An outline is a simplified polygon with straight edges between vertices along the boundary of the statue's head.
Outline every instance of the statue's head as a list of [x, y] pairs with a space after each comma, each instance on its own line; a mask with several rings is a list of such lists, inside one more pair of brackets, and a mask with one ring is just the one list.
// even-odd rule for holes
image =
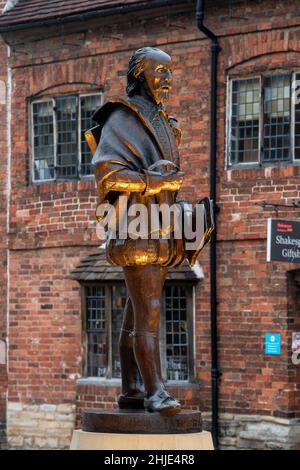
[[165, 103], [168, 101], [172, 82], [172, 62], [170, 56], [158, 48], [149, 47], [145, 47], [135, 51], [130, 60], [127, 75], [127, 93], [129, 97], [144, 91], [158, 104]]

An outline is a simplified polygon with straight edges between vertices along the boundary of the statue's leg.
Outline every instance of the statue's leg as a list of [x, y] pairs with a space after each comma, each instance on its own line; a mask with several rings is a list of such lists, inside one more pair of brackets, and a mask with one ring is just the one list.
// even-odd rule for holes
[[166, 392], [161, 372], [161, 367], [159, 341], [159, 329], [161, 302], [162, 292], [166, 274], [166, 269], [162, 268], [158, 265], [148, 265], [144, 266], [131, 266], [123, 268], [126, 282], [128, 290], [132, 303], [134, 315], [134, 328], [133, 345], [135, 357], [146, 389], [147, 397], [145, 400], [145, 407], [150, 411], [157, 411], [168, 414], [176, 413], [180, 411], [180, 404], [175, 400]]
[[138, 366], [135, 357], [133, 349], [133, 338], [132, 333], [134, 326], [134, 317], [131, 299], [128, 297], [125, 305], [123, 321], [119, 343], [121, 368], [122, 384], [122, 393], [118, 398], [119, 407], [128, 409], [135, 408], [144, 408], [144, 388]]

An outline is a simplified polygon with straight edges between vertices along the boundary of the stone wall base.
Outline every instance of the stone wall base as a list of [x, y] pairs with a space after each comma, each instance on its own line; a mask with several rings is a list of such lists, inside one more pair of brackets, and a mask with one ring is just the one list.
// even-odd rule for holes
[[[36, 405], [8, 402], [7, 407], [7, 434], [8, 448], [13, 449], [69, 449], [75, 422], [75, 404], [46, 404]], [[219, 443], [220, 449], [239, 449], [243, 450], [252, 449], [273, 450], [278, 449], [300, 449], [300, 419], [285, 419], [268, 416], [232, 414], [226, 413], [219, 416], [219, 426], [220, 432]], [[203, 412], [202, 416], [204, 429], [210, 430], [211, 414]]]
[[36, 405], [8, 402], [7, 407], [7, 435], [8, 447], [11, 449], [68, 449], [71, 441], [75, 420], [75, 405], [71, 404], [46, 404]]
[[[285, 419], [268, 416], [254, 415], [245, 415], [224, 413], [219, 415], [219, 445], [220, 449], [238, 449], [242, 450], [253, 449], [272, 450], [281, 449], [285, 450], [296, 449], [300, 450], [300, 419]], [[202, 413], [203, 425], [203, 429], [210, 429], [211, 413]]]

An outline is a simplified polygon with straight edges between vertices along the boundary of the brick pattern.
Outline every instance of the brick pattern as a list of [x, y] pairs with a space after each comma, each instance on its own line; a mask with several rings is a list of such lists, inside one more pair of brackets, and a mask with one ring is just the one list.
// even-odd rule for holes
[[[81, 309], [79, 289], [79, 284], [75, 281], [65, 279], [68, 273], [86, 253], [86, 249], [70, 248], [63, 249], [12, 251], [11, 256], [10, 322], [9, 377], [8, 400], [14, 402], [41, 404], [47, 403], [51, 396], [51, 403], [73, 403], [75, 399], [74, 381], [80, 376], [82, 364], [81, 351]], [[45, 393], [45, 383], [50, 393]]]
[[[294, 392], [294, 384], [288, 384], [288, 365], [290, 361], [290, 335], [287, 331], [286, 274], [281, 267], [272, 263], [266, 263], [266, 245], [264, 241], [251, 241], [251, 252], [247, 241], [231, 242], [224, 244], [219, 252], [219, 269], [223, 274], [219, 278], [219, 296], [222, 300], [219, 306], [220, 318], [220, 327], [219, 331], [220, 341], [220, 361], [222, 365], [222, 376], [220, 380], [220, 408], [222, 412], [258, 411], [262, 414], [270, 414], [280, 417], [289, 417], [289, 401]], [[280, 356], [268, 356], [263, 354], [264, 348], [264, 336], [266, 332], [281, 332], [282, 351]], [[237, 282], [232, 283], [233, 273]]]
[[[93, 404], [104, 406], [115, 403], [116, 388], [88, 386], [75, 387], [75, 380], [81, 373], [80, 339], [81, 335], [79, 287], [76, 281], [67, 280], [68, 273], [85, 257], [92, 253], [99, 242], [95, 236], [93, 212], [96, 204], [95, 184], [92, 180], [30, 185], [27, 98], [72, 92], [102, 89], [106, 99], [124, 93], [127, 62], [133, 50], [147, 44], [157, 45], [171, 54], [175, 63], [173, 100], [169, 112], [179, 118], [184, 134], [181, 150], [182, 166], [186, 176], [181, 195], [192, 201], [209, 194], [209, 110], [210, 50], [209, 43], [195, 27], [194, 12], [183, 14], [169, 12], [169, 17], [143, 15], [144, 21], [136, 22], [136, 18], [91, 21], [78, 31], [74, 25], [64, 30], [63, 37], [49, 27], [46, 37], [35, 38], [33, 31], [28, 31], [24, 37], [6, 35], [12, 43], [13, 53], [10, 61], [13, 83], [12, 118], [13, 147], [9, 245], [11, 270], [10, 311], [10, 352], [9, 401], [29, 404], [74, 403], [78, 394], [78, 408]], [[263, 201], [289, 203], [300, 197], [299, 166], [289, 165], [271, 168], [226, 169], [225, 154], [226, 117], [226, 83], [228, 76], [238, 77], [283, 69], [292, 70], [299, 65], [300, 42], [300, 18], [296, 0], [278, 3], [262, 1], [239, 5], [239, 17], [246, 19], [237, 22], [227, 4], [209, 6], [206, 23], [215, 31], [219, 31], [222, 50], [220, 55], [218, 85], [218, 148], [217, 201], [220, 207], [218, 234], [218, 325], [220, 368], [220, 411], [235, 414], [271, 416], [284, 419], [299, 418], [299, 373], [291, 363], [290, 350], [292, 330], [299, 327], [297, 321], [298, 311], [292, 301], [294, 294], [288, 295], [288, 280], [297, 266], [283, 263], [266, 263], [266, 226], [268, 217], [296, 218], [299, 212], [263, 210], [257, 203]], [[196, 289], [196, 350], [195, 367], [199, 388], [180, 392], [187, 406], [198, 406], [205, 411], [210, 411], [210, 316], [209, 293], [209, 249], [200, 257], [205, 279]], [[282, 353], [280, 357], [264, 356], [263, 351], [264, 333], [275, 331], [282, 334]], [[0, 270], [5, 264], [5, 251], [1, 250]], [[5, 189], [2, 177], [0, 183], [0, 201]], [[6, 318], [5, 306], [1, 304], [2, 318]]]
[[[10, 248], [29, 248], [59, 246], [85, 244], [95, 245], [98, 241], [96, 230], [96, 221], [94, 215], [97, 199], [94, 180], [58, 183], [32, 186], [16, 191], [11, 206], [10, 229]], [[19, 199], [19, 192], [23, 193], [23, 200]]]

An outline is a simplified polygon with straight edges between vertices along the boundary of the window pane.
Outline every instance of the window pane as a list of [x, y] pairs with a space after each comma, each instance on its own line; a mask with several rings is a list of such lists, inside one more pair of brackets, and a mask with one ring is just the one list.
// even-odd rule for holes
[[188, 363], [188, 341], [187, 322], [186, 299], [186, 290], [184, 287], [172, 286], [166, 286], [165, 291], [166, 319], [166, 348], [167, 370], [167, 380], [187, 380], [189, 376]]
[[91, 175], [91, 164], [90, 166], [92, 156], [87, 143], [84, 137], [84, 132], [96, 125], [92, 120], [92, 116], [96, 110], [100, 107], [101, 103], [101, 94], [96, 95], [84, 96], [80, 98], [81, 112], [81, 175]]
[[229, 152], [230, 160], [230, 164], [253, 162], [257, 162], [259, 157], [259, 115], [260, 93], [260, 83], [258, 78], [246, 80], [234, 80], [232, 84], [232, 105], [231, 126]]
[[111, 314], [112, 322], [112, 377], [121, 377], [121, 371], [119, 349], [119, 338], [122, 325], [123, 317], [123, 312], [125, 307], [126, 299], [126, 288], [125, 284], [118, 285], [112, 286], [111, 291], [112, 315]]
[[107, 328], [105, 316], [105, 291], [104, 287], [86, 287], [86, 319], [87, 323], [86, 327], [87, 333], [87, 376], [105, 377], [107, 369]]
[[33, 103], [32, 107], [33, 119], [33, 132], [34, 170], [34, 180], [45, 180], [54, 178], [54, 145], [53, 122], [53, 104], [51, 100], [46, 102]]
[[295, 123], [294, 136], [295, 140], [294, 144], [295, 148], [295, 159], [300, 159], [300, 74], [296, 74], [295, 94], [294, 100], [295, 106]]
[[88, 350], [87, 373], [88, 377], [105, 377], [107, 368], [107, 347], [106, 338], [105, 334], [92, 333], [88, 333]]
[[57, 127], [57, 176], [63, 178], [73, 178], [77, 176], [78, 168], [78, 127], [77, 104], [77, 97], [64, 97], [56, 99]]
[[290, 95], [291, 79], [290, 75], [279, 75], [265, 78], [264, 83], [264, 140], [263, 149], [264, 147], [263, 158], [264, 161], [275, 161], [288, 160], [290, 157], [290, 125], [291, 121], [290, 110]]

